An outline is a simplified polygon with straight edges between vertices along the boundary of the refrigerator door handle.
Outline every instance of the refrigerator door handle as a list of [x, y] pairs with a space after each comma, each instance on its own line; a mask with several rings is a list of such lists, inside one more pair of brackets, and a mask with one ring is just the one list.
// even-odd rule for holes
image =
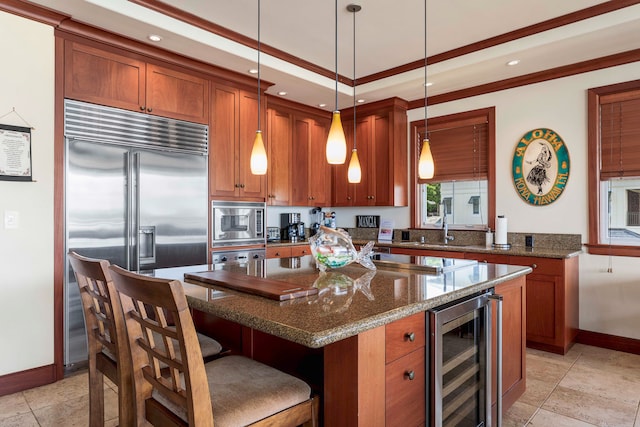
[[129, 182], [125, 182], [126, 192], [125, 215], [125, 227], [127, 231], [125, 234], [125, 248], [126, 268], [130, 270], [132, 269], [132, 250], [134, 243], [132, 240], [130, 231], [132, 228], [133, 217], [132, 219], [132, 210], [133, 194], [131, 172], [133, 168], [132, 166], [131, 153], [128, 151], [124, 153], [124, 157], [126, 176]]
[[140, 153], [134, 151], [133, 156], [133, 164], [131, 165], [130, 176], [132, 181], [128, 187], [129, 196], [128, 211], [130, 222], [129, 236], [132, 240], [130, 247], [130, 251], [132, 260], [130, 269], [133, 271], [139, 271], [140, 267], [140, 212], [139, 208], [140, 200], [140, 190], [139, 186], [140, 182]]
[[497, 427], [502, 427], [502, 367], [503, 363], [502, 358], [503, 336], [503, 327], [502, 323], [503, 317], [503, 296], [499, 294], [494, 294], [488, 297], [496, 302], [496, 335], [497, 333], [496, 342], [496, 370], [497, 398], [496, 406], [497, 414], [497, 418], [494, 425]]

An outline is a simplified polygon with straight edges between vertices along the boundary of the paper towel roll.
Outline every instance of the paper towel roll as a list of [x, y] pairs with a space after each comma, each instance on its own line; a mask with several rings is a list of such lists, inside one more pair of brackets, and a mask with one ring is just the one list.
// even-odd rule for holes
[[507, 244], [507, 218], [503, 215], [499, 215], [496, 219], [496, 225], [494, 239], [494, 243], [497, 245], [502, 245]]

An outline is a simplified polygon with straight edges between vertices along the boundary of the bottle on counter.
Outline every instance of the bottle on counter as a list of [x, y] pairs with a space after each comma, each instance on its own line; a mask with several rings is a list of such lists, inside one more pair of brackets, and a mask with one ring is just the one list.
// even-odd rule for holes
[[494, 242], [494, 235], [490, 228], [488, 228], [485, 235], [485, 239], [486, 239], [485, 243], [486, 247], [492, 247], [492, 246]]

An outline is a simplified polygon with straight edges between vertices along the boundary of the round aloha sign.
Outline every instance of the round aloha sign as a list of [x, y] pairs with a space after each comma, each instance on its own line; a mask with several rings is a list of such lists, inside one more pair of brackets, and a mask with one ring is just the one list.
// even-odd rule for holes
[[555, 201], [562, 193], [568, 180], [570, 164], [568, 151], [561, 137], [551, 129], [539, 128], [527, 132], [520, 140], [516, 147], [512, 164], [512, 171], [515, 188], [517, 192], [523, 200], [533, 205], [546, 205]]

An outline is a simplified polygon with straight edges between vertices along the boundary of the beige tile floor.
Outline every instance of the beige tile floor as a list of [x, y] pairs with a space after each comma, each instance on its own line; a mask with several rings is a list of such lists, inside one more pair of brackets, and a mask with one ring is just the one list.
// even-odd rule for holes
[[[640, 355], [636, 355], [577, 344], [565, 356], [527, 349], [527, 391], [503, 417], [504, 427], [528, 426], [551, 427], [587, 427], [591, 426], [640, 427]], [[0, 397], [0, 427], [62, 426], [69, 427], [88, 425], [88, 401], [86, 372], [79, 372], [59, 382], [11, 395]], [[117, 387], [105, 380], [106, 411], [105, 426], [117, 426]]]

